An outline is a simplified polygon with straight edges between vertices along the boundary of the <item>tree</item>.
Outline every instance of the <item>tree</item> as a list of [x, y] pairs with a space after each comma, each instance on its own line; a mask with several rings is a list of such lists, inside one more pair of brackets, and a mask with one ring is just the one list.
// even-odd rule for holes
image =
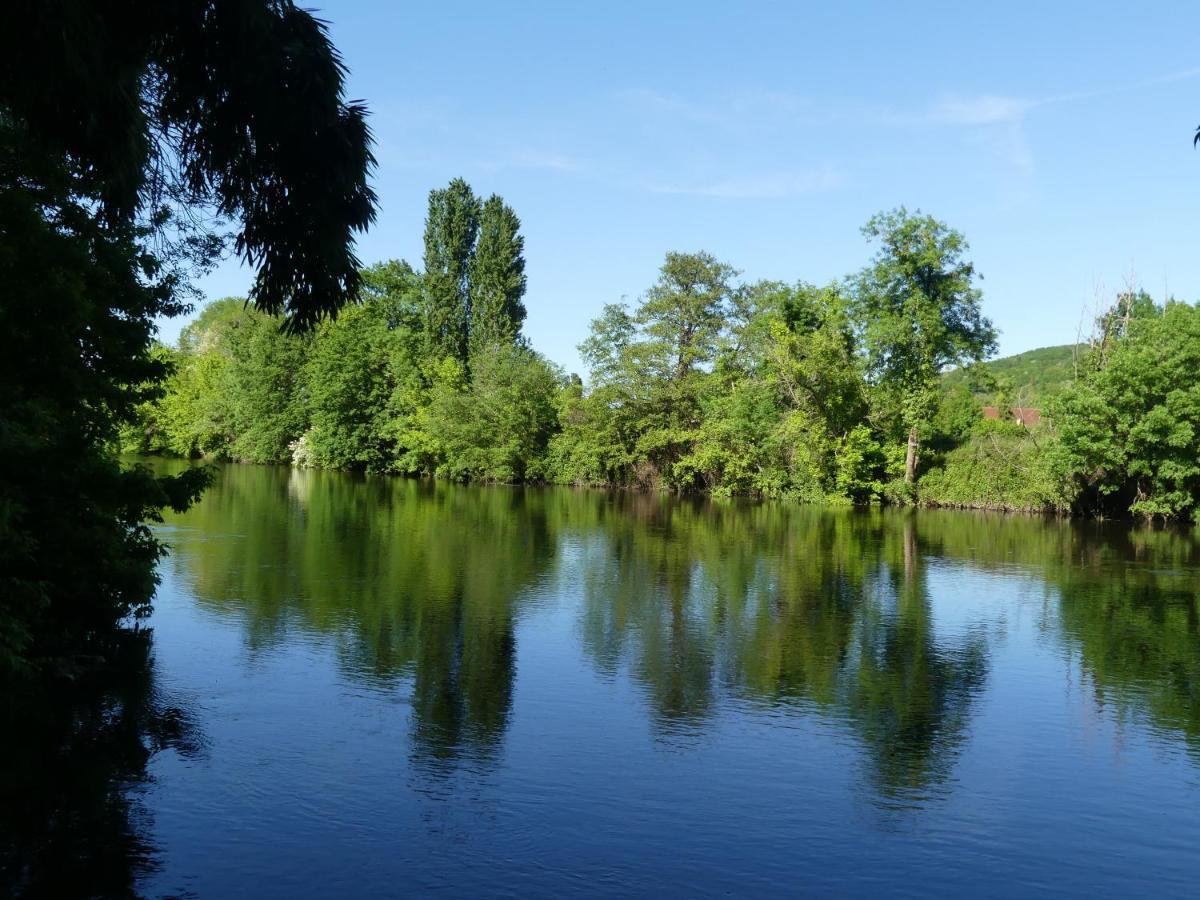
[[709, 489], [722, 494], [748, 494], [820, 501], [868, 500], [878, 493], [879, 448], [875, 436], [864, 423], [866, 410], [860, 362], [842, 291], [835, 284], [821, 289], [804, 283], [793, 286], [763, 282], [736, 292], [734, 325], [726, 335], [709, 388], [704, 392], [702, 416], [694, 448], [675, 468], [691, 468]]
[[460, 480], [474, 479], [509, 483], [541, 478], [547, 445], [558, 427], [556, 400], [561, 380], [560, 373], [535, 352], [523, 346], [501, 345], [484, 348], [473, 360], [473, 371], [469, 384], [460, 369], [434, 383], [426, 427], [439, 452], [439, 473]]
[[[0, 140], [0, 170], [6, 175], [0, 195], [0, 279], [6, 295], [0, 307], [0, 448], [5, 464], [0, 474], [0, 675], [26, 671], [51, 661], [63, 669], [75, 656], [115, 655], [114, 625], [130, 616], [144, 615], [155, 585], [154, 566], [163, 550], [144, 523], [156, 519], [162, 506], [186, 507], [202, 488], [203, 472], [195, 471], [176, 478], [154, 478], [145, 467], [125, 468], [109, 450], [141, 405], [153, 398], [169, 367], [151, 352], [153, 316], [178, 312], [169, 285], [153, 279], [153, 267], [137, 249], [137, 234], [131, 227], [101, 226], [90, 208], [67, 198], [60, 185], [16, 186], [10, 178], [19, 157], [9, 141]], [[12, 136], [0, 126], [0, 139]]]
[[590, 383], [587, 392], [577, 375], [564, 389], [559, 399], [559, 419], [562, 431], [553, 438], [550, 450], [553, 480], [574, 484], [619, 484], [628, 481], [635, 458], [634, 451], [642, 396], [638, 389], [644, 386], [630, 378], [631, 347], [638, 329], [624, 303], [605, 304], [601, 315], [591, 322], [591, 335], [579, 345], [580, 354], [590, 370]]
[[668, 252], [656, 283], [648, 290], [634, 317], [644, 339], [632, 346], [630, 377], [646, 381], [650, 392], [638, 443], [640, 452], [651, 461], [656, 470], [673, 478], [672, 465], [690, 448], [700, 421], [701, 396], [727, 324], [737, 270], [705, 252], [690, 254]]
[[783, 412], [775, 441], [786, 451], [792, 491], [799, 495], [840, 501], [873, 499], [879, 492], [880, 450], [876, 435], [866, 424], [867, 409], [861, 359], [849, 315], [849, 300], [836, 284], [822, 288], [801, 284], [782, 295], [779, 311], [767, 319], [767, 332], [763, 340], [764, 376], [779, 397]]
[[388, 471], [394, 468], [403, 428], [396, 420], [402, 417], [402, 394], [419, 377], [420, 335], [418, 316], [419, 278], [405, 261], [394, 261], [373, 266], [364, 273], [364, 298], [362, 304], [320, 327], [306, 355], [304, 378], [311, 427], [304, 437], [312, 463], [322, 467]]
[[526, 313], [522, 299], [526, 289], [524, 239], [519, 233], [520, 221], [513, 210], [494, 194], [482, 206], [479, 221], [478, 240], [470, 263], [469, 278], [470, 312], [470, 344], [473, 355], [490, 346], [514, 343], [519, 335]]
[[468, 282], [479, 224], [479, 204], [468, 184], [460, 178], [452, 180], [447, 188], [430, 191], [424, 238], [425, 331], [432, 351], [441, 356], [450, 356], [465, 363], [467, 359], [471, 312]]
[[964, 258], [969, 247], [963, 235], [930, 216], [909, 213], [902, 208], [875, 216], [862, 228], [865, 236], [881, 245], [873, 261], [854, 281], [854, 310], [867, 356], [868, 376], [883, 403], [898, 409], [900, 421], [907, 433], [905, 483], [913, 484], [918, 459], [920, 429], [929, 422], [937, 405], [939, 375], [946, 366], [981, 361], [995, 351], [995, 330], [980, 309], [981, 292], [974, 286], [976, 274], [973, 264]]
[[309, 341], [307, 336], [289, 333], [280, 317], [268, 315], [250, 307], [242, 298], [228, 298], [208, 304], [199, 317], [181, 332], [172, 372], [151, 415], [164, 434], [164, 449], [188, 457], [204, 457], [260, 463], [280, 463], [290, 458], [290, 446], [307, 428], [309, 400], [302, 377]]
[[304, 328], [341, 307], [358, 290], [359, 266], [353, 251], [353, 234], [364, 229], [374, 217], [374, 195], [366, 180], [374, 162], [363, 105], [344, 101], [344, 66], [329, 41], [325, 25], [287, 0], [252, 0], [236, 4], [205, 0], [173, 4], [136, 0], [117, 9], [96, 0], [68, 0], [52, 4], [21, 0], [10, 11], [0, 46], [0, 103], [25, 138], [72, 173], [74, 191], [97, 200], [103, 222], [128, 221], [152, 211], [159, 198], [210, 209], [241, 224], [235, 249], [257, 272], [250, 299], [267, 312], [287, 314], [290, 327]]
[[680, 382], [715, 358], [719, 338], [726, 326], [730, 303], [734, 293], [732, 281], [739, 273], [732, 266], [720, 262], [706, 252], [691, 254], [668, 252], [657, 281], [648, 291], [637, 313], [637, 320], [651, 343], [650, 350], [662, 375], [669, 380]]
[[263, 464], [285, 462], [291, 459], [290, 445], [304, 434], [308, 424], [307, 399], [304, 394], [303, 372], [310, 336], [287, 333], [279, 318], [255, 312], [242, 320], [230, 336], [231, 364], [227, 379], [229, 422], [234, 437], [229, 447], [229, 455], [236, 460]]
[[145, 468], [124, 468], [112, 453], [120, 431], [160, 389], [170, 364], [152, 353], [153, 320], [188, 308], [187, 276], [212, 262], [223, 246], [219, 224], [206, 220], [208, 214], [237, 223], [234, 248], [257, 272], [250, 297], [261, 310], [284, 315], [287, 328], [302, 331], [354, 298], [360, 277], [352, 239], [374, 216], [374, 196], [366, 181], [373, 162], [363, 108], [343, 97], [344, 69], [321, 23], [286, 0], [101, 3], [97, 0], [19, 1], [9, 7], [0, 37], [0, 274], [7, 292], [1, 309], [0, 439], [7, 463], [0, 484], [0, 670], [23, 670], [111, 652], [122, 622], [147, 613], [155, 582], [154, 564], [164, 550], [144, 525], [166, 505], [182, 507], [197, 495], [205, 474], [199, 470], [174, 478], [155, 478]]
[[1060, 476], [1072, 489], [1077, 506], [1090, 512], [1139, 515], [1148, 518], [1197, 518], [1197, 499], [1200, 495], [1200, 387], [1194, 374], [1200, 370], [1200, 307], [1171, 301], [1162, 307], [1141, 303], [1136, 295], [1126, 295], [1101, 319], [1106, 340], [1098, 343], [1085, 359], [1080, 378], [1060, 395], [1053, 408]]
[[[603, 315], [592, 323], [592, 336], [579, 347], [591, 370], [592, 388], [557, 451], [559, 460], [586, 461], [587, 471], [566, 479], [592, 481], [601, 467], [616, 479], [651, 484], [663, 479], [673, 487], [690, 487], [677, 479], [694, 480], [696, 472], [691, 466], [676, 472], [674, 467], [692, 449], [701, 421], [702, 396], [728, 324], [728, 315], [739, 288], [732, 283], [737, 271], [704, 252], [689, 254], [671, 252], [667, 255], [658, 277], [633, 315], [623, 303], [606, 306]], [[589, 448], [577, 438], [589, 430], [603, 446]]]
[[174, 369], [164, 385], [163, 396], [157, 403], [154, 413], [162, 427], [165, 450], [187, 457], [229, 458], [231, 445], [235, 437], [231, 406], [231, 371], [233, 367], [233, 333], [255, 313], [247, 309], [245, 299], [231, 297], [208, 303], [197, 318], [182, 330], [176, 351]]

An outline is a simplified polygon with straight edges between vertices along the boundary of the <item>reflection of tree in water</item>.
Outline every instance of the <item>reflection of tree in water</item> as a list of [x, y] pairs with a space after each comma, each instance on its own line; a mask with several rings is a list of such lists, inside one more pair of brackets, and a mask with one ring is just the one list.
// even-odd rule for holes
[[703, 730], [727, 696], [783, 709], [820, 712], [847, 724], [865, 747], [874, 794], [889, 803], [928, 794], [946, 779], [969, 728], [973, 700], [986, 680], [988, 648], [980, 630], [956, 638], [937, 633], [923, 557], [963, 560], [979, 571], [1007, 572], [1016, 564], [1056, 588], [1061, 601], [1048, 620], [1078, 652], [1101, 697], [1143, 711], [1191, 736], [1200, 735], [1200, 628], [1195, 573], [1200, 557], [1195, 539], [1008, 517], [685, 501], [652, 495], [466, 488], [396, 479], [359, 479], [328, 473], [230, 466], [215, 489], [179, 524], [200, 529], [201, 541], [179, 532], [177, 562], [192, 581], [203, 604], [244, 615], [252, 646], [270, 646], [289, 630], [306, 629], [333, 641], [351, 677], [387, 684], [412, 679], [415, 757], [432, 771], [452, 771], [461, 759], [494, 759], [510, 717], [516, 653], [515, 626], [521, 596], [549, 569], [562, 545], [561, 571], [582, 582], [581, 635], [586, 652], [603, 672], [628, 669], [643, 689], [658, 734]]
[[513, 613], [508, 604], [500, 604], [501, 609], [480, 609], [460, 595], [427, 602], [418, 642], [412, 702], [416, 713], [415, 750], [417, 760], [434, 768], [444, 768], [461, 756], [488, 759], [497, 751], [508, 722], [515, 671], [515, 643]]
[[205, 541], [179, 540], [178, 564], [186, 568], [201, 602], [220, 609], [241, 609], [255, 648], [281, 642], [289, 630], [306, 629], [334, 640], [345, 670], [353, 677], [388, 684], [411, 678], [415, 758], [435, 771], [449, 771], [460, 758], [493, 758], [508, 724], [515, 667], [516, 608], [526, 588], [547, 569], [554, 552], [553, 535], [547, 525], [542, 492], [464, 487], [402, 479], [357, 478], [331, 473], [226, 466], [217, 485], [180, 522], [202, 531]]
[[1078, 655], [1078, 663], [1088, 679], [1098, 704], [1109, 704], [1184, 735], [1193, 754], [1200, 757], [1200, 534], [1193, 532], [1103, 529], [1051, 570], [1051, 581], [1059, 592], [1059, 626], [1064, 640]]
[[136, 881], [156, 868], [156, 850], [148, 836], [147, 814], [136, 801], [136, 788], [147, 781], [147, 764], [154, 754], [168, 748], [188, 758], [201, 752], [201, 736], [185, 710], [167, 704], [155, 691], [152, 668], [106, 678], [106, 684], [6, 696], [0, 719], [5, 738], [0, 744], [0, 894], [36, 897], [137, 896]]
[[1159, 529], [1122, 523], [1102, 523], [991, 515], [921, 514], [922, 541], [931, 545], [941, 557], [968, 559], [979, 568], [1020, 566], [1045, 581], [1048, 601], [1041, 626], [1068, 650], [1097, 704], [1183, 734], [1195, 755], [1200, 756], [1200, 529]]
[[1073, 651], [1098, 703], [1182, 733], [1200, 757], [1200, 533], [1009, 516], [947, 512], [835, 511], [801, 507], [692, 503], [628, 496], [577, 516], [576, 524], [599, 536], [586, 543], [582, 628], [586, 650], [604, 671], [615, 672], [623, 660], [646, 689], [657, 729], [701, 724], [715, 713], [721, 690], [764, 704], [821, 709], [850, 723], [868, 751], [876, 794], [888, 802], [923, 796], [945, 780], [968, 730], [972, 704], [987, 679], [988, 646], [981, 628], [950, 640], [934, 631], [924, 556], [963, 561], [979, 572], [1024, 573], [1045, 583], [1051, 601], [1042, 624]]
[[878, 588], [889, 603], [864, 605], [860, 618], [856, 649], [848, 667], [854, 674], [845, 679], [845, 706], [866, 744], [873, 761], [873, 771], [880, 796], [891, 799], [916, 798], [949, 776], [957, 750], [965, 738], [972, 699], [982, 688], [987, 668], [987, 647], [981, 635], [970, 637], [960, 646], [939, 645], [933, 635], [929, 599], [913, 515], [905, 516], [898, 529], [886, 530], [882, 542], [884, 573]]
[[911, 517], [770, 506], [740, 507], [635, 498], [616, 506], [597, 523], [608, 541], [595, 543], [588, 557], [583, 624], [585, 646], [602, 667], [611, 671], [626, 657], [636, 678], [646, 686], [658, 728], [667, 731], [682, 724], [695, 726], [713, 713], [720, 688], [770, 705], [818, 707], [850, 723], [867, 748], [878, 793], [885, 798], [924, 792], [947, 776], [968, 724], [970, 705], [986, 677], [986, 646], [981, 637], [953, 647], [935, 638], [914, 521]]
[[603, 533], [603, 541], [589, 541], [583, 564], [587, 598], [583, 634], [585, 647], [608, 673], [615, 672], [629, 646], [638, 678], [652, 696], [651, 709], [663, 729], [685, 728], [702, 723], [712, 704], [713, 631], [706, 620], [712, 612], [711, 598], [693, 581], [697, 573], [692, 544], [680, 538], [702, 506], [670, 501], [660, 497], [633, 494], [621, 495], [592, 510], [572, 508], [574, 526]]

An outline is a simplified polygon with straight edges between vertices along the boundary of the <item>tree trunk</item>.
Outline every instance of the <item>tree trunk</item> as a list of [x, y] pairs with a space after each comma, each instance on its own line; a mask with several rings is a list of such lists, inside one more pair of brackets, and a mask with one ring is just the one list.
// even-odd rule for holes
[[914, 482], [919, 442], [917, 428], [914, 424], [910, 429], [908, 440], [905, 468], [905, 482], [910, 485]]

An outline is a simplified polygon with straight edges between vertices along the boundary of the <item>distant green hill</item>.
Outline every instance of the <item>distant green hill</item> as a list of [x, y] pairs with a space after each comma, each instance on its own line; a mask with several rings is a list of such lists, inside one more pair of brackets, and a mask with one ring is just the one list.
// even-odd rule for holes
[[[994, 376], [1005, 379], [1011, 387], [1012, 402], [1030, 406], [1041, 406], [1074, 378], [1074, 360], [1077, 349], [1080, 353], [1086, 350], [1086, 345], [1061, 345], [1037, 349], [987, 362], [983, 365]], [[952, 370], [943, 377], [947, 386], [966, 382], [966, 373], [962, 370]], [[976, 389], [977, 393], [985, 400], [992, 400], [992, 393]]]

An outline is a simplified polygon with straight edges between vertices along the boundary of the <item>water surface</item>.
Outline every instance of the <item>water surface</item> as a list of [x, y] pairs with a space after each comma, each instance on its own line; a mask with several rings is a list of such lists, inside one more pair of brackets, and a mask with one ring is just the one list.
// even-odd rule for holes
[[67, 876], [113, 893], [211, 897], [570, 895], [1026, 895], [1036, 890], [1076, 896], [1193, 895], [1200, 870], [1200, 543], [1194, 534], [966, 513], [828, 509], [549, 489], [477, 488], [272, 468], [226, 467], [200, 505], [162, 527], [171, 547], [152, 620], [155, 667], [136, 693], [85, 717], [103, 738], [56, 745], [55, 765], [80, 783], [56, 781], [55, 803], [27, 802], [4, 871], [37, 887]]

